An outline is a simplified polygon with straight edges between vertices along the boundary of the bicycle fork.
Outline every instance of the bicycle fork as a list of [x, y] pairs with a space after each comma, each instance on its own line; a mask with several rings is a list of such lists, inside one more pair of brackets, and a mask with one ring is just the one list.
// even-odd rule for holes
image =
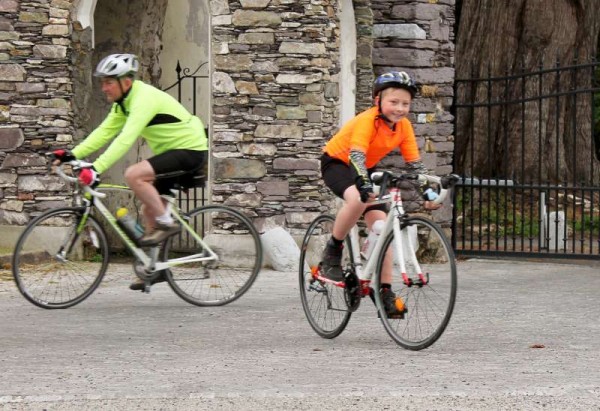
[[[400, 221], [396, 218], [393, 225], [394, 239], [393, 244], [394, 260], [398, 262], [403, 282], [408, 287], [416, 286], [421, 287], [428, 284], [429, 280], [429, 273], [424, 274], [417, 259], [415, 246], [418, 242], [418, 234], [414, 226], [404, 223], [401, 230]], [[409, 264], [413, 269], [418, 279], [415, 279], [407, 274], [407, 266], [405, 256], [405, 250], [407, 255]]]

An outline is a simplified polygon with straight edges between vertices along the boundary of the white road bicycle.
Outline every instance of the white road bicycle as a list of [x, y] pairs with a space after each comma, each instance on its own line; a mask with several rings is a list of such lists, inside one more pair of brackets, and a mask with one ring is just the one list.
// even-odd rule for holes
[[[353, 312], [357, 310], [363, 297], [373, 295], [384, 328], [395, 342], [406, 349], [419, 350], [429, 347], [442, 335], [451, 317], [456, 298], [457, 280], [455, 257], [449, 242], [441, 227], [427, 217], [406, 215], [403, 206], [400, 189], [403, 181], [417, 179], [433, 188], [437, 196], [434, 202], [441, 203], [459, 178], [456, 174], [443, 177], [428, 175], [395, 174], [385, 171], [372, 174], [372, 180], [379, 195], [374, 204], [381, 203], [389, 204], [389, 211], [383, 227], [370, 256], [366, 260], [360, 251], [361, 236], [358, 225], [353, 228], [345, 241], [342, 263], [345, 280], [336, 282], [322, 276], [320, 263], [322, 251], [331, 235], [335, 216], [325, 214], [318, 216], [308, 228], [302, 244], [299, 269], [299, 288], [304, 311], [311, 326], [319, 336], [330, 339], [337, 337], [345, 329]], [[396, 295], [395, 307], [404, 312], [402, 318], [387, 318], [380, 292], [372, 292], [380, 289], [382, 270], [385, 261], [389, 264], [392, 258], [392, 290]]]
[[[189, 303], [200, 306], [215, 306], [227, 304], [236, 300], [250, 288], [259, 273], [262, 263], [262, 247], [257, 230], [247, 217], [230, 207], [222, 205], [204, 205], [187, 212], [182, 211], [175, 200], [175, 195], [162, 197], [169, 202], [173, 218], [182, 225], [181, 233], [175, 234], [156, 246], [143, 248], [121, 228], [101, 199], [119, 192], [134, 197], [129, 187], [101, 184], [94, 189], [78, 184], [77, 178], [66, 174], [62, 164], [56, 171], [61, 178], [75, 184], [73, 206], [51, 209], [34, 218], [25, 228], [16, 244], [12, 259], [12, 272], [18, 289], [27, 300], [40, 307], [48, 309], [68, 308], [85, 300], [100, 284], [108, 268], [110, 253], [105, 226], [112, 227], [117, 239], [121, 241], [134, 257], [132, 271], [145, 282], [145, 291], [149, 293], [150, 285], [162, 275], [176, 294]], [[187, 185], [178, 188], [187, 189], [203, 183], [204, 175], [190, 178], [188, 174]], [[75, 169], [92, 166], [79, 160], [66, 163]], [[166, 178], [175, 176], [171, 173]]]

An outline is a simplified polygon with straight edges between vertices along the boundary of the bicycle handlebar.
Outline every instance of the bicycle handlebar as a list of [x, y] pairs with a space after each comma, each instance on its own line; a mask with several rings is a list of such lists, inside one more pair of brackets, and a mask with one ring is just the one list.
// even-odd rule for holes
[[429, 186], [436, 195], [436, 199], [430, 200], [435, 204], [441, 204], [447, 196], [450, 189], [461, 179], [457, 174], [451, 174], [442, 177], [438, 176], [423, 174], [413, 174], [403, 173], [397, 174], [387, 171], [379, 171], [371, 174], [371, 179], [374, 185], [380, 189], [380, 195], [384, 194], [388, 186], [397, 186], [399, 182], [406, 181], [415, 180], [422, 184], [434, 184]]
[[[92, 167], [92, 163], [85, 162], [80, 160], [74, 160], [65, 162], [55, 167], [55, 173], [66, 181], [77, 184], [80, 184], [78, 178], [70, 176], [66, 174], [63, 168], [65, 164], [69, 164], [75, 170]], [[84, 192], [88, 193], [94, 197], [105, 198], [107, 194], [96, 191], [89, 186], [82, 185]]]

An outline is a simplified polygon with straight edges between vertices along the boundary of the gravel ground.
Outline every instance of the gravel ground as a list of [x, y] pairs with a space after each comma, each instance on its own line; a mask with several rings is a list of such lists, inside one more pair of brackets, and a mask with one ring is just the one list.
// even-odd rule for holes
[[336, 410], [340, 409], [469, 410], [600, 410], [600, 272], [598, 263], [570, 264], [498, 260], [471, 260], [459, 262], [459, 292], [454, 315], [443, 337], [430, 348], [416, 353], [399, 348], [386, 334], [370, 301], [364, 300], [345, 331], [333, 341], [319, 338], [307, 323], [300, 303], [296, 273], [263, 270], [253, 288], [237, 302], [223, 307], [201, 308], [184, 303], [164, 284], [156, 285], [148, 295], [126, 289], [132, 272], [130, 265], [112, 264], [103, 285], [86, 301], [68, 310], [42, 310], [22, 299], [6, 271], [0, 271], [0, 371], [0, 410], [134, 409], [143, 410], [217, 409], [222, 410]]

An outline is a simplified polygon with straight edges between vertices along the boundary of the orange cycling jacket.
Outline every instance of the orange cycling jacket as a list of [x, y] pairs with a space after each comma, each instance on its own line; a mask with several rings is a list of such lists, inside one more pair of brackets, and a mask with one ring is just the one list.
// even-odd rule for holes
[[413, 128], [409, 120], [405, 117], [396, 124], [395, 130], [391, 130], [384, 120], [379, 117], [379, 109], [375, 106], [359, 114], [345, 124], [342, 128], [325, 146], [323, 151], [332, 157], [349, 164], [349, 154], [351, 150], [358, 150], [366, 153], [366, 168], [372, 168], [384, 157], [394, 149], [398, 147], [405, 161], [412, 162], [420, 160], [420, 156]]

